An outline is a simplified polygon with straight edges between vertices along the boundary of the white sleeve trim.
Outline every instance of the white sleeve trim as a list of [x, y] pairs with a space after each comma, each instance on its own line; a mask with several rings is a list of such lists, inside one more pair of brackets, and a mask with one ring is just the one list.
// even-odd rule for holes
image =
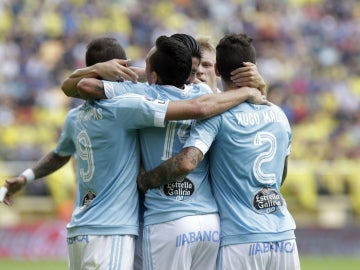
[[103, 81], [104, 86], [104, 90], [105, 96], [109, 99], [114, 97], [115, 95], [114, 90], [113, 83], [108, 81]]
[[[204, 142], [200, 141], [197, 141], [192, 145], [191, 146], [198, 148], [203, 154], [204, 157], [205, 155], [209, 149], [209, 148]], [[190, 146], [189, 144], [188, 147]]]
[[166, 113], [162, 112], [156, 112], [155, 114], [154, 125], [157, 127], [165, 127], [165, 117]]

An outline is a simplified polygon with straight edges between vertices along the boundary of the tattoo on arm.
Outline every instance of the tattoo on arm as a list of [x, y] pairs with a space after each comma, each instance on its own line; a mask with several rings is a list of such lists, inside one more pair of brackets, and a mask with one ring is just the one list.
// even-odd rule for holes
[[184, 149], [177, 155], [171, 158], [164, 162], [156, 168], [144, 174], [141, 180], [141, 184], [148, 189], [161, 186], [168, 183], [177, 181], [181, 180], [187, 176], [192, 170], [194, 170], [202, 158], [202, 152], [194, 147], [190, 147]]

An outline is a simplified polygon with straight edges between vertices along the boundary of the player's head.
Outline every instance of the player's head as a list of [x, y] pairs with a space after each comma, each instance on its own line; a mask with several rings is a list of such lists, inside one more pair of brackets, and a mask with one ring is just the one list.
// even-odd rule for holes
[[199, 45], [194, 37], [191, 36], [186, 34], [180, 33], [176, 33], [171, 36], [186, 46], [190, 51], [192, 58], [192, 67], [190, 75], [186, 83], [193, 83], [196, 77], [196, 76], [201, 59], [201, 55]]
[[201, 60], [196, 77], [201, 81], [205, 83], [215, 92], [217, 91], [217, 85], [218, 77], [215, 72], [214, 68], [216, 60], [216, 50], [211, 37], [207, 36], [200, 36], [196, 39], [199, 45], [201, 54]]
[[256, 53], [255, 49], [252, 44], [252, 38], [245, 34], [228, 34], [221, 39], [216, 47], [216, 70], [221, 77], [224, 83], [231, 83], [230, 77], [230, 73], [234, 70], [240, 67], [243, 67], [243, 62], [249, 62], [256, 63]]
[[120, 44], [115, 38], [105, 37], [100, 37], [102, 38], [97, 38], [93, 40], [88, 44], [86, 53], [85, 58], [86, 66], [90, 66], [100, 62], [104, 62], [115, 58], [120, 59], [127, 59], [126, 54], [123, 48]]
[[183, 87], [190, 74], [192, 61], [190, 52], [182, 43], [171, 37], [161, 36], [156, 41], [155, 46], [150, 51], [146, 60], [146, 72], [148, 81], [150, 84], [155, 83], [163, 85], [172, 85], [178, 87]]

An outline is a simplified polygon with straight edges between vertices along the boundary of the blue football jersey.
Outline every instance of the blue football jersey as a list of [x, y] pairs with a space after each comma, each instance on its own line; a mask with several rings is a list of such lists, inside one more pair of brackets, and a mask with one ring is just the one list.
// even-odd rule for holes
[[[209, 179], [208, 160], [205, 158], [201, 163], [196, 170], [180, 181], [170, 183], [159, 188], [149, 189], [145, 195], [145, 204], [144, 225], [166, 222], [190, 215], [217, 213], [217, 206], [210, 186]], [[184, 120], [182, 121], [167, 121], [165, 128], [150, 127], [139, 130], [140, 138], [142, 162], [146, 171], [153, 169], [166, 160], [180, 152], [190, 133], [191, 128], [195, 121], [193, 120]], [[212, 93], [211, 89], [205, 84], [193, 84], [187, 85], [182, 90], [173, 86], [165, 85], [158, 85], [154, 84], [149, 87], [145, 87], [140, 83], [135, 84], [131, 82], [120, 83], [108, 82], [104, 82], [105, 91], [108, 98], [126, 93], [133, 92], [149, 95], [158, 98], [168, 100], [181, 100], [192, 99], [202, 95]]]
[[76, 154], [77, 158], [77, 189], [74, 210], [71, 220], [67, 227], [69, 237], [80, 235], [93, 234], [99, 235], [122, 234], [138, 235], [138, 196], [136, 180], [139, 171], [140, 157], [140, 150], [137, 129], [149, 126], [164, 126], [164, 119], [169, 101], [160, 100], [134, 94], [129, 94], [107, 100], [95, 101], [87, 101], [82, 105], [72, 110], [68, 114], [58, 143], [55, 152], [60, 155], [64, 156]]
[[[196, 170], [181, 180], [167, 184], [158, 188], [148, 190], [145, 195], [145, 204], [146, 208], [144, 217], [145, 225], [153, 224], [171, 221], [185, 216], [214, 213], [218, 212], [217, 205], [211, 190], [209, 179], [208, 160], [204, 159]], [[184, 120], [182, 121], [167, 121], [165, 129], [153, 127], [145, 128], [140, 130], [140, 138], [142, 158], [144, 164], [145, 170], [152, 170], [166, 160], [179, 153], [190, 134], [191, 127], [196, 122], [193, 120]], [[157, 92], [161, 98], [166, 98], [170, 100], [178, 100], [191, 99], [202, 95], [212, 93], [209, 87], [202, 84], [198, 85], [187, 85], [185, 89], [180, 91], [174, 87], [157, 87]]]
[[198, 122], [185, 146], [194, 146], [198, 148], [205, 154], [209, 149], [211, 180], [215, 197], [218, 203], [221, 223], [221, 245], [248, 243], [246, 242], [258, 242], [277, 241], [295, 238], [294, 233], [295, 223], [287, 208], [286, 202], [280, 192], [280, 187], [282, 179], [285, 158], [290, 152], [292, 133], [289, 123], [285, 115], [278, 106], [255, 105], [247, 103], [243, 103], [226, 112], [205, 121]]

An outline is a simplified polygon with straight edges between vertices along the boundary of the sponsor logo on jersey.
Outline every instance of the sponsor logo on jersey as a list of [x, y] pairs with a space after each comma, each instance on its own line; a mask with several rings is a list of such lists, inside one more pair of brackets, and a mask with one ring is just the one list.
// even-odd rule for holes
[[89, 240], [88, 235], [78, 235], [80, 236], [71, 237], [67, 238], [67, 242], [69, 246], [70, 245], [74, 244], [74, 242], [79, 242], [79, 243], [83, 242], [85, 243], [89, 243]]
[[169, 183], [163, 186], [162, 190], [165, 196], [180, 201], [184, 201], [189, 199], [194, 192], [195, 191], [195, 187], [194, 183], [187, 178], [184, 178], [184, 179]]
[[255, 193], [252, 204], [254, 210], [258, 212], [258, 213], [267, 214], [273, 213], [280, 210], [280, 209], [284, 204], [282, 197], [278, 191], [276, 190], [265, 187]]
[[259, 254], [263, 254], [271, 252], [276, 253], [293, 253], [295, 250], [295, 242], [293, 241], [281, 241], [279, 242], [272, 242], [258, 243], [254, 243], [249, 245], [249, 256], [253, 256]]

